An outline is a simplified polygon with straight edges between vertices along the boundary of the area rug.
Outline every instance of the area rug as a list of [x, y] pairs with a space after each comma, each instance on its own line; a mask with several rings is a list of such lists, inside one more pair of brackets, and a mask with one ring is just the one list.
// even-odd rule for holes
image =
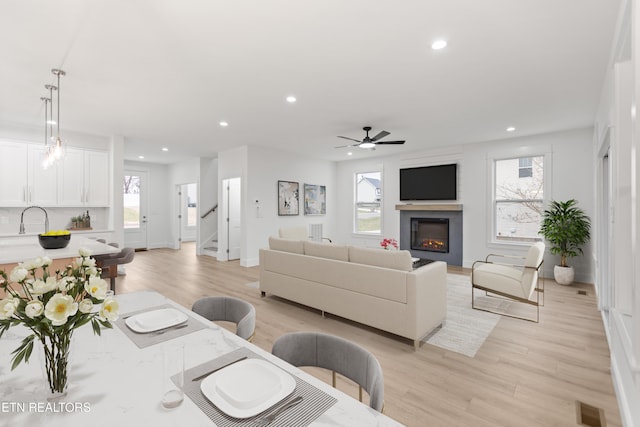
[[[500, 319], [500, 315], [477, 310], [471, 309], [471, 287], [469, 275], [447, 274], [447, 315], [445, 324], [427, 339], [426, 343], [440, 347], [473, 358]], [[483, 292], [476, 292], [476, 306], [497, 311], [505, 311], [509, 306], [509, 302], [499, 298], [485, 296]]]

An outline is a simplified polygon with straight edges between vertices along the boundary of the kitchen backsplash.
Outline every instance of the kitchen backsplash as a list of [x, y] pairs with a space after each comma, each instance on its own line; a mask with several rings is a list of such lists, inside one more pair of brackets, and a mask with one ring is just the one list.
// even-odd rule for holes
[[[49, 220], [49, 230], [67, 229], [71, 227], [71, 218], [80, 216], [88, 210], [91, 218], [91, 228], [95, 230], [103, 230], [108, 228], [108, 216], [109, 208], [93, 208], [73, 207], [69, 208], [51, 207], [46, 209]], [[25, 208], [4, 207], [0, 207], [0, 235], [13, 234], [17, 235], [20, 227], [20, 216]], [[39, 209], [29, 209], [24, 214], [25, 233], [37, 233], [44, 232], [44, 225], [45, 217], [43, 212]]]

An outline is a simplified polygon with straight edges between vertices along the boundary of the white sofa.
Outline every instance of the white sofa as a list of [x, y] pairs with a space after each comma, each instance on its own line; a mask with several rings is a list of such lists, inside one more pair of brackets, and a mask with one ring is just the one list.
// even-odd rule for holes
[[446, 263], [439, 261], [428, 264], [414, 270], [410, 253], [404, 250], [394, 251], [297, 240], [282, 239], [270, 237], [268, 249], [260, 249], [260, 289], [263, 296], [268, 293], [330, 313], [413, 340], [416, 348], [424, 337], [444, 322], [446, 315]]

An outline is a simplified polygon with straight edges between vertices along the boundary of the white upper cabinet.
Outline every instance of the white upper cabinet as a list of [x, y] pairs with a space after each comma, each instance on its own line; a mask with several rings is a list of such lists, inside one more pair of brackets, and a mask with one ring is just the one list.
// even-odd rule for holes
[[0, 141], [0, 207], [20, 207], [35, 205], [47, 207], [58, 206], [77, 206], [106, 207], [110, 205], [109, 155], [107, 151], [67, 147], [63, 158], [45, 170], [42, 165], [45, 154], [44, 144], [36, 144], [4, 141]]
[[17, 143], [0, 141], [0, 206], [26, 206], [28, 202], [27, 198], [28, 182], [28, 145], [24, 143]]
[[27, 195], [28, 203], [33, 205], [48, 206], [55, 206], [57, 203], [57, 165], [52, 165], [45, 169], [43, 166], [46, 152], [44, 145], [29, 144], [28, 153], [28, 160], [29, 164], [28, 171], [28, 180]]
[[58, 167], [58, 205], [65, 206], [84, 206], [105, 207], [109, 206], [109, 156], [107, 151], [90, 150], [68, 147], [64, 157]]

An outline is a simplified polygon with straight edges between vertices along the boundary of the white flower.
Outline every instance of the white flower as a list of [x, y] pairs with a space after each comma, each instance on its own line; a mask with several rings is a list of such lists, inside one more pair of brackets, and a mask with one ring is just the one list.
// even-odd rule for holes
[[31, 285], [31, 289], [30, 292], [35, 295], [41, 295], [54, 290], [58, 289], [59, 285], [55, 277], [51, 276], [44, 281], [40, 279], [35, 280]]
[[0, 301], [0, 320], [5, 320], [11, 318], [14, 314], [17, 307], [19, 303], [19, 299], [11, 297], [8, 297]]
[[90, 277], [89, 281], [85, 285], [85, 290], [93, 297], [99, 300], [104, 300], [106, 296], [107, 288], [108, 290], [108, 285], [106, 281], [98, 277]]
[[114, 321], [118, 319], [119, 311], [119, 304], [117, 300], [112, 297], [107, 297], [103, 302], [101, 308], [99, 312], [99, 316], [100, 320]]
[[86, 314], [91, 312], [93, 308], [94, 304], [93, 303], [90, 299], [86, 298], [79, 302], [78, 308], [80, 312]]
[[69, 291], [74, 287], [75, 283], [75, 279], [72, 277], [64, 277], [59, 281], [58, 282], [58, 289], [62, 292], [67, 292]]
[[45, 317], [51, 321], [53, 326], [57, 326], [64, 325], [67, 321], [68, 317], [76, 314], [78, 309], [78, 305], [71, 296], [58, 293], [51, 297], [51, 298], [47, 303], [45, 307]]
[[44, 306], [42, 302], [38, 300], [31, 300], [26, 304], [25, 311], [26, 315], [32, 319], [37, 317], [43, 314], [44, 310]]
[[75, 261], [78, 267], [95, 267], [96, 262], [94, 258], [84, 258], [80, 257], [82, 258], [76, 258], [76, 260]]
[[96, 267], [88, 267], [84, 272], [90, 276], [98, 276], [98, 272]]
[[24, 280], [28, 275], [28, 270], [22, 266], [20, 265], [19, 265], [14, 268], [10, 274], [9, 279], [13, 282], [20, 282]]
[[52, 261], [50, 257], [45, 256], [41, 258], [43, 268], [44, 267], [46, 267], [50, 265]]
[[81, 247], [78, 252], [81, 257], [90, 257], [91, 253], [91, 251], [85, 248]]

